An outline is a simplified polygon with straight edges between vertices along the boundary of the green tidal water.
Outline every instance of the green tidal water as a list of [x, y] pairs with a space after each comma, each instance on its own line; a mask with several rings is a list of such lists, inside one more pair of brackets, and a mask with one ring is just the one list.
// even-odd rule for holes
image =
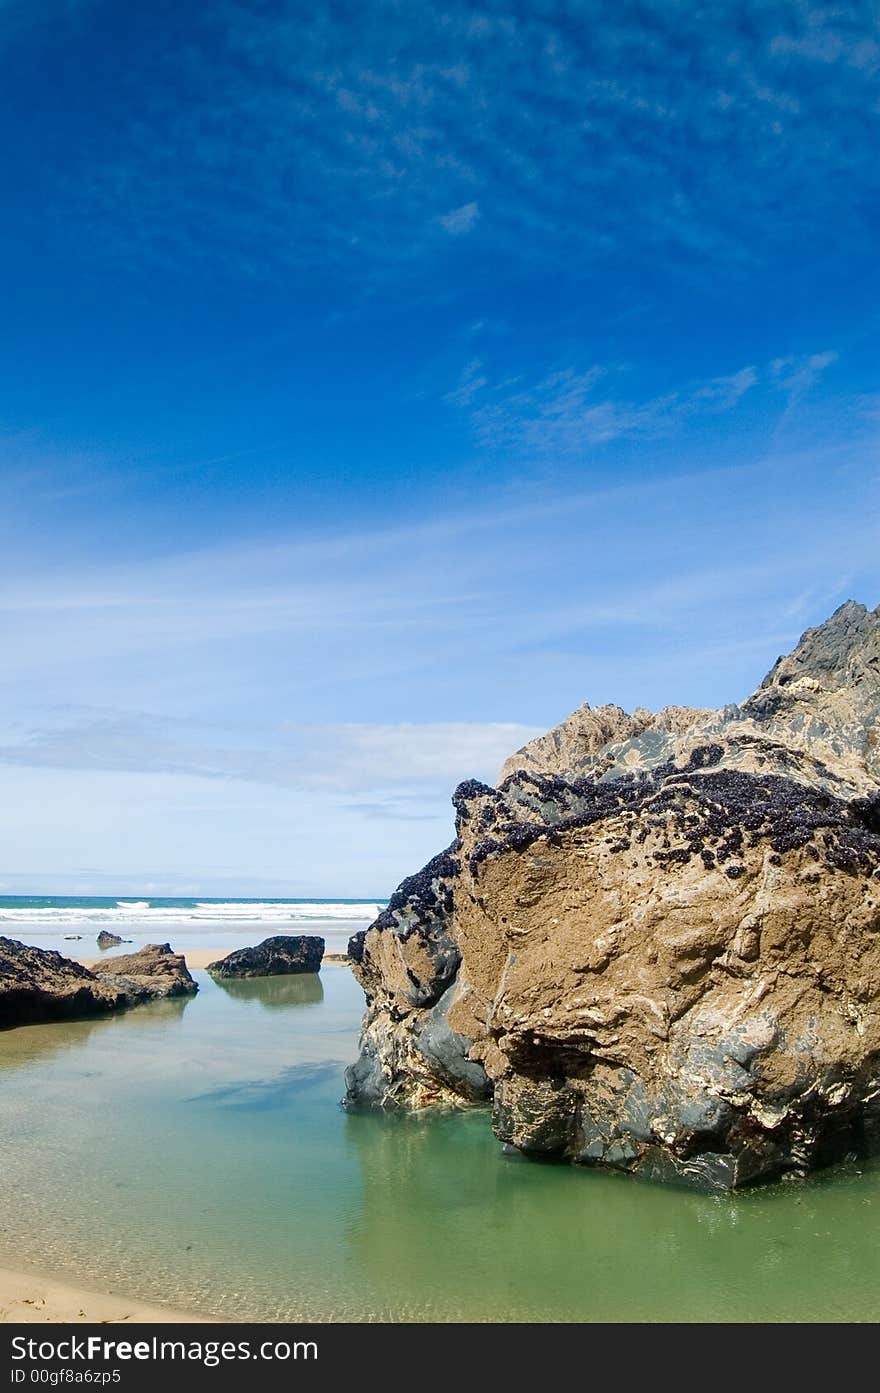
[[327, 968], [319, 978], [273, 978], [218, 986], [201, 972], [199, 997], [185, 1003], [157, 1003], [108, 1020], [23, 1028], [0, 1033], [0, 1263], [40, 1270], [200, 1313], [255, 1319], [413, 1320], [876, 1320], [880, 1314], [880, 1167], [840, 1168], [806, 1184], [791, 1183], [724, 1200], [641, 1184], [622, 1177], [503, 1156], [483, 1111], [416, 1119], [346, 1114], [340, 1105], [343, 1065], [354, 1056], [363, 996], [346, 969]]

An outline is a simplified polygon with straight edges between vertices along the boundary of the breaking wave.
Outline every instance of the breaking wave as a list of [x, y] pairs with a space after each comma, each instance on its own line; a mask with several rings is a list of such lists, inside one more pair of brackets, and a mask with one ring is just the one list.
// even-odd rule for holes
[[170, 924], [303, 924], [330, 920], [371, 922], [384, 908], [384, 902], [368, 901], [313, 901], [141, 899], [97, 900], [28, 897], [0, 899], [0, 925], [15, 924], [53, 928], [68, 925], [111, 923]]

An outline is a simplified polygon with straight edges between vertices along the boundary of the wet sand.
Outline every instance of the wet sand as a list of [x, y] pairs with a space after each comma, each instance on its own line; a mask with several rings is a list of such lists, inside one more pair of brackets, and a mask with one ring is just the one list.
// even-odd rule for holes
[[53, 1279], [0, 1267], [0, 1323], [37, 1323], [68, 1322], [72, 1323], [205, 1322], [207, 1317], [194, 1316], [111, 1293], [102, 1293]]

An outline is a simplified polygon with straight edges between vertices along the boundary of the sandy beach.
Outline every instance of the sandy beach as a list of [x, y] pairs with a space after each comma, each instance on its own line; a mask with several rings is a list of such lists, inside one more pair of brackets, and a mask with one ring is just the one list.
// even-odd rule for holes
[[[226, 956], [232, 951], [227, 947], [215, 948], [184, 949], [184, 956], [189, 970], [204, 969], [210, 964]], [[93, 971], [109, 971], [108, 964], [112, 963], [112, 956], [108, 955], [98, 959], [90, 952], [82, 955], [69, 955], [74, 959]], [[340, 967], [348, 966], [349, 961], [345, 954], [330, 951], [324, 954], [321, 966]]]
[[64, 1322], [76, 1323], [173, 1322], [205, 1321], [209, 1318], [183, 1313], [112, 1293], [102, 1293], [49, 1278], [0, 1267], [0, 1323], [21, 1323]]

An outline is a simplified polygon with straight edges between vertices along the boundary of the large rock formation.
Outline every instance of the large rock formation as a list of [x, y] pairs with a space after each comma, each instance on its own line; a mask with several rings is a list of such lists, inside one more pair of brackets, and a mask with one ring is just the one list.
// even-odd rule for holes
[[501, 1140], [524, 1151], [617, 1167], [650, 1177], [726, 1189], [817, 1165], [880, 1139], [880, 612], [850, 603], [804, 637], [744, 704], [713, 712], [668, 708], [659, 714], [585, 708], [508, 760], [497, 788], [469, 781], [456, 789], [457, 835], [454, 845], [400, 887], [381, 916], [349, 946], [368, 1001], [359, 1059], [346, 1075], [348, 1104], [414, 1108], [492, 1100], [494, 1130]]
[[114, 956], [96, 970], [101, 981], [121, 990], [126, 1006], [157, 999], [195, 994], [198, 988], [188, 969], [184, 955], [173, 952], [169, 944], [149, 944], [134, 953]]
[[320, 970], [326, 941], [318, 935], [294, 935], [286, 934], [271, 937], [254, 946], [236, 950], [225, 957], [208, 965], [208, 971], [217, 978], [246, 978], [293, 974], [316, 973]]
[[168, 945], [149, 945], [139, 952], [109, 960], [108, 970], [93, 971], [55, 952], [34, 948], [7, 938], [0, 938], [0, 1027], [104, 1014], [157, 998], [191, 994], [198, 990], [182, 956], [173, 953]]

